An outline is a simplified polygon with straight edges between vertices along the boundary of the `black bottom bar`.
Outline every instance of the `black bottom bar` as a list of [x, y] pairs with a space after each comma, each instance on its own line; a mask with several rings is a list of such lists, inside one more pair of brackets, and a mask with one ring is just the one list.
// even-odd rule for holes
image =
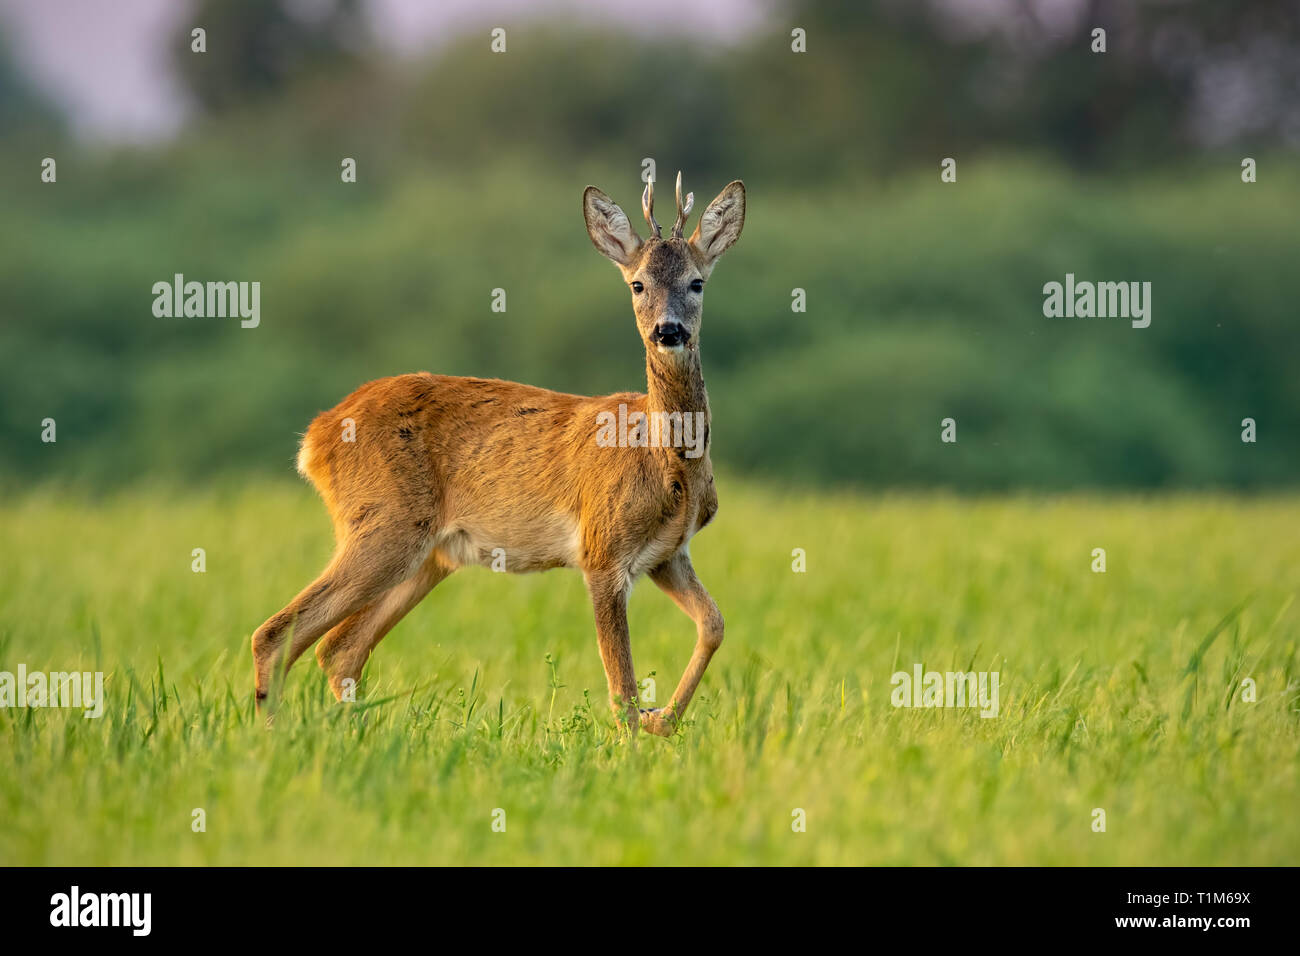
[[1199, 939], [1220, 947], [1293, 933], [1296, 870], [1224, 868], [1152, 869], [1013, 869], [665, 870], [593, 871], [362, 869], [12, 869], [0, 870], [5, 942], [75, 936], [79, 942], [115, 939], [258, 944], [355, 941], [420, 933], [427, 939], [447, 925], [490, 932], [494, 945], [513, 930], [536, 943], [541, 934], [595, 942], [589, 931], [605, 923], [626, 933], [649, 921], [646, 931], [667, 929], [677, 913], [717, 924], [730, 943], [756, 936], [759, 942], [779, 925], [804, 934], [838, 929], [866, 942], [887, 931], [934, 942], [1031, 939], [1017, 934], [1039, 931], [1072, 941], [1097, 938], [1187, 942]]

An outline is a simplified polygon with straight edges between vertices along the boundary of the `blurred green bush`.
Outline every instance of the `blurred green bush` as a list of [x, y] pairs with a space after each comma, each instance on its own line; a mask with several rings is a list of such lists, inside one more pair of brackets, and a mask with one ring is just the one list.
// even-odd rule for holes
[[[197, 480], [252, 471], [287, 473], [308, 419], [368, 378], [414, 370], [501, 377], [584, 393], [642, 387], [644, 360], [620, 277], [589, 245], [579, 212], [582, 187], [595, 181], [637, 220], [642, 158], [654, 158], [665, 186], [680, 167], [701, 208], [729, 178], [745, 178], [751, 204], [743, 238], [717, 271], [706, 296], [703, 355], [716, 418], [713, 457], [725, 468], [806, 483], [1006, 488], [1271, 486], [1296, 482], [1300, 419], [1294, 279], [1300, 176], [1290, 153], [1259, 154], [1260, 182], [1243, 185], [1235, 153], [1092, 166], [1070, 153], [1071, 137], [1035, 140], [998, 128], [981, 131], [960, 74], [988, 51], [959, 45], [934, 78], [917, 72], [937, 41], [909, 21], [885, 38], [857, 38], [878, 56], [865, 66], [849, 32], [821, 37], [828, 52], [798, 59], [778, 31], [737, 52], [520, 26], [502, 57], [472, 37], [415, 69], [355, 58], [336, 70], [315, 68], [284, 87], [198, 119], [166, 148], [95, 152], [70, 143], [49, 123], [13, 122], [3, 128], [0, 174], [11, 185], [0, 242], [0, 479], [23, 483], [58, 477], [104, 486], [158, 477]], [[1045, 319], [1042, 286], [1070, 272], [1082, 279], [1152, 282], [1153, 324], [1141, 330], [1120, 319]], [[180, 272], [189, 279], [261, 282], [261, 326], [247, 330], [231, 319], [154, 318], [152, 286]], [[39, 159], [58, 157], [58, 184], [39, 182]], [[958, 157], [958, 183], [940, 183], [939, 159]], [[340, 182], [342, 157], [357, 158], [358, 183]], [[959, 422], [955, 446], [938, 441], [944, 417]], [[44, 417], [58, 421], [58, 444], [39, 441]], [[1258, 443], [1240, 442], [1244, 417], [1258, 421]], [[494, 288], [507, 290], [507, 312], [490, 311]], [[806, 290], [807, 312], [791, 312], [792, 289]]]

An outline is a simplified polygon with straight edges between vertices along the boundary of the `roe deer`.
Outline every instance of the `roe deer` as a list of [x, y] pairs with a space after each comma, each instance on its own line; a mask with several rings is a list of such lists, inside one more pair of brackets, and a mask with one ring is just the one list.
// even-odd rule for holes
[[[682, 201], [680, 172], [677, 179], [677, 219], [667, 240], [653, 217], [653, 182], [647, 183], [641, 205], [653, 235], [642, 241], [619, 206], [595, 186], [585, 188], [582, 208], [592, 243], [619, 268], [630, 288], [637, 326], [646, 350], [647, 392], [585, 398], [501, 380], [410, 374], [371, 381], [313, 420], [301, 445], [297, 466], [320, 492], [333, 521], [338, 548], [323, 573], [252, 636], [256, 696], [260, 710], [280, 673], [322, 636], [316, 655], [337, 698], [356, 682], [373, 648], [432, 588], [463, 564], [491, 565], [503, 552], [506, 571], [525, 572], [564, 566], [582, 570], [590, 595], [612, 708], [619, 723], [666, 736], [673, 733], [723, 637], [723, 617], [692, 569], [687, 542], [718, 510], [709, 447], [709, 409], [699, 352], [703, 286], [719, 258], [740, 237], [745, 215], [744, 183], [733, 181], [708, 206], [689, 240], [681, 236], [694, 196]], [[631, 586], [645, 572], [696, 623], [698, 641], [672, 699], [662, 709], [639, 710], [626, 611]], [[686, 421], [697, 423], [698, 447], [682, 448], [660, 439]], [[609, 438], [614, 414], [635, 431], [622, 441]], [[355, 434], [342, 441], [347, 418]]]

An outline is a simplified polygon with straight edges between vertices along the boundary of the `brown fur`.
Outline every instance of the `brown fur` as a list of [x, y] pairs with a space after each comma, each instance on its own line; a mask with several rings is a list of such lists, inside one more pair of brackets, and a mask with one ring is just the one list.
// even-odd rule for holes
[[[495, 549], [504, 549], [506, 571], [527, 572], [568, 565], [585, 573], [613, 709], [630, 727], [671, 734], [723, 637], [723, 618], [691, 567], [686, 544], [716, 514], [718, 503], [708, 451], [711, 422], [698, 348], [702, 296], [690, 283], [707, 279], [720, 254], [738, 237], [744, 216], [744, 186], [732, 182], [710, 206], [691, 238], [639, 240], [619, 208], [592, 186], [584, 195], [584, 213], [593, 243], [618, 265], [629, 285], [643, 284], [632, 300], [647, 356], [647, 393], [621, 393], [592, 399], [499, 380], [411, 374], [368, 382], [311, 423], [302, 444], [298, 466], [319, 491], [334, 523], [337, 551], [321, 576], [257, 630], [252, 639], [258, 704], [269, 695], [274, 677], [320, 638], [317, 656], [335, 694], [342, 697], [347, 680], [357, 681], [372, 649], [399, 620], [445, 577], [464, 564], [492, 564]], [[639, 712], [625, 606], [632, 582], [646, 572], [697, 624], [697, 645], [683, 678], [666, 708]], [[620, 402], [633, 411], [704, 413], [704, 453], [695, 459], [674, 447], [602, 447], [597, 441], [599, 412], [617, 413]], [[665, 318], [680, 323], [690, 338], [671, 350], [654, 344], [654, 325]], [[355, 441], [343, 441], [347, 418], [354, 422]]]

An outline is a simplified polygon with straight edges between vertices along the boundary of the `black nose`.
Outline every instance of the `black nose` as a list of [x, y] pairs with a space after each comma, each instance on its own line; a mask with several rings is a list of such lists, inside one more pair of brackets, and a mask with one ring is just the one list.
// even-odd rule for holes
[[688, 335], [685, 328], [679, 323], [671, 321], [657, 323], [651, 335], [652, 341], [656, 344], [672, 347], [682, 345], [687, 341]]

